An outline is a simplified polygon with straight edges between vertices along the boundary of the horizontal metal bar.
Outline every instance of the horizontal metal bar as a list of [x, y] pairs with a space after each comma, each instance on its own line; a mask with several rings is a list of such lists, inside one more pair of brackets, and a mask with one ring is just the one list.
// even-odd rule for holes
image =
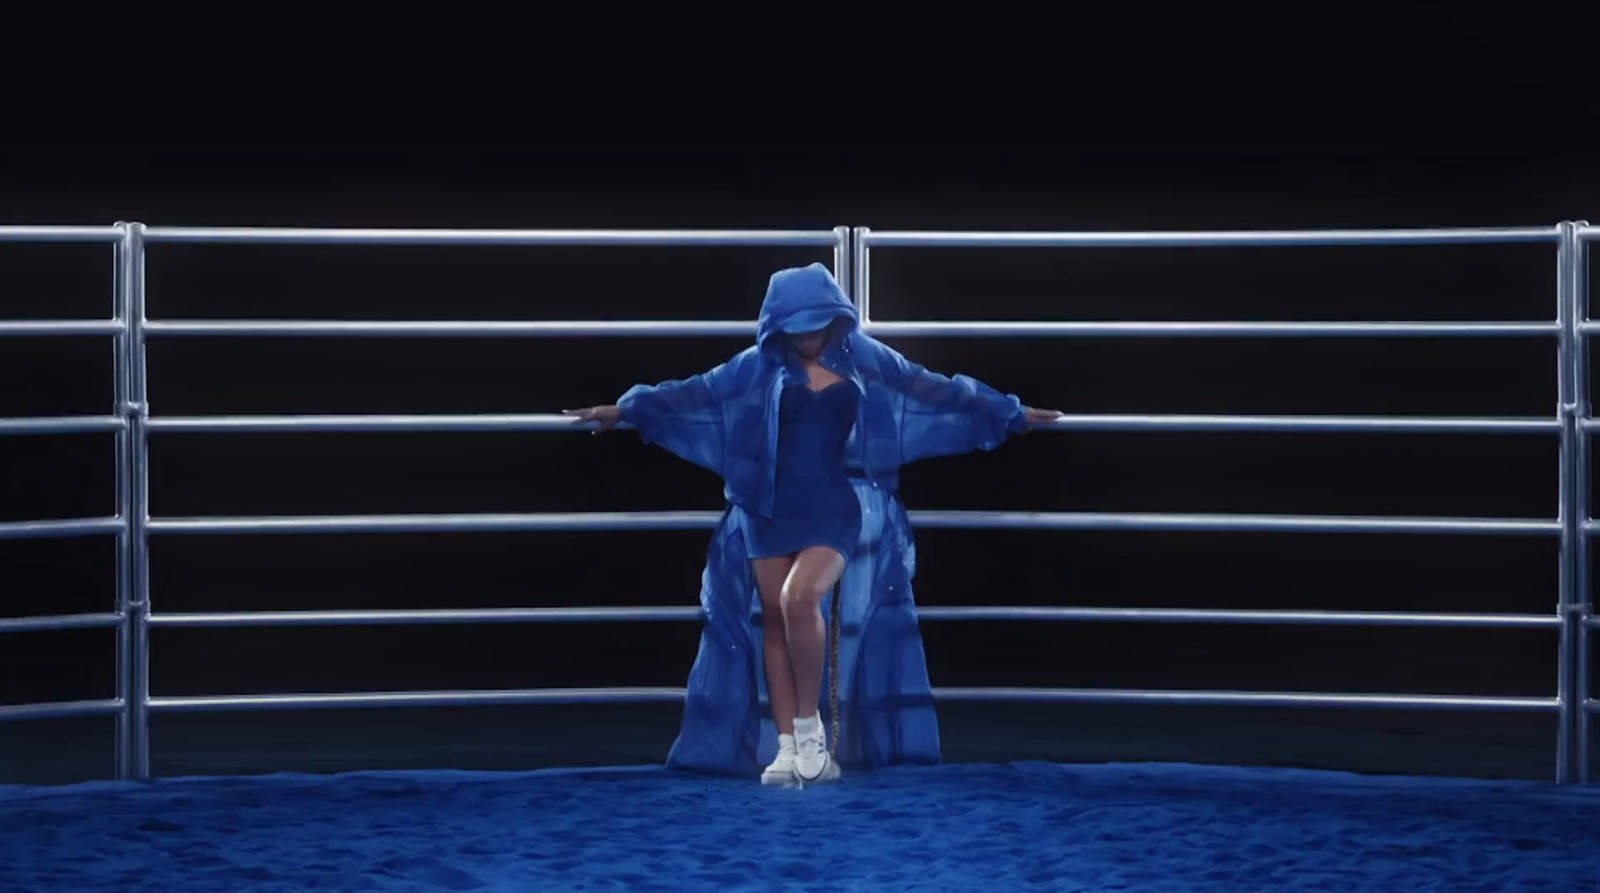
[[[1547, 698], [1246, 692], [946, 687], [933, 689], [934, 700], [949, 702], [1117, 703], [1165, 703], [1181, 705], [1378, 708], [1414, 708], [1551, 712], [1558, 708], [1557, 698]], [[539, 689], [433, 692], [401, 692], [174, 697], [152, 697], [149, 702], [152, 712], [184, 712], [286, 709], [330, 709], [547, 704], [642, 703], [679, 703], [686, 696], [683, 688], [640, 687], [597, 689]]]
[[124, 706], [123, 701], [116, 699], [9, 705], [0, 706], [0, 722], [113, 714], [121, 712]]
[[864, 237], [866, 247], [1216, 247], [1411, 245], [1558, 242], [1560, 233], [1556, 226], [1515, 228], [1455, 228], [1364, 230], [1133, 232], [974, 232], [866, 231]]
[[1579, 323], [1578, 328], [1580, 333], [1586, 335], [1592, 335], [1600, 331], [1600, 321], [1584, 321]]
[[52, 417], [0, 419], [0, 436], [44, 434], [118, 431], [126, 428], [126, 420], [115, 416], [74, 416], [70, 417]]
[[[530, 414], [504, 415], [484, 414], [480, 415], [367, 415], [345, 416], [271, 416], [153, 417], [146, 423], [150, 431], [191, 433], [202, 432], [374, 432], [397, 431], [432, 432], [470, 431], [586, 431], [596, 425], [559, 414]], [[618, 424], [619, 428], [632, 426]]]
[[1497, 710], [1531, 712], [1555, 712], [1560, 706], [1557, 698], [1416, 695], [1183, 691], [1083, 689], [982, 688], [935, 688], [934, 700], [953, 702], [1012, 702], [1114, 704], [1159, 703], [1201, 706], [1325, 707], [1358, 708], [1421, 708], [1467, 710]]
[[116, 320], [0, 320], [0, 337], [87, 336], [120, 334], [124, 328], [123, 324]]
[[0, 523], [0, 540], [11, 539], [60, 538], [120, 532], [127, 525], [123, 519], [112, 517], [106, 518], [26, 521]]
[[[1522, 418], [1344, 417], [1325, 416], [1073, 415], [1034, 426], [1041, 431], [1259, 431], [1463, 433], [1559, 433], [1560, 419]], [[316, 432], [407, 431], [430, 432], [465, 431], [587, 431], [595, 425], [558, 414], [489, 414], [445, 415], [429, 415], [153, 417], [148, 422], [148, 430], [179, 432], [262, 432], [285, 431]]]
[[152, 613], [147, 620], [151, 626], [188, 627], [313, 626], [387, 624], [452, 624], [549, 622], [698, 621], [704, 616], [698, 606], [676, 607], [550, 608], [302, 611], [296, 612]]
[[10, 633], [108, 627], [116, 627], [124, 621], [123, 616], [115, 613], [88, 614], [0, 618], [0, 634]]
[[[1324, 337], [1363, 338], [1418, 337], [1520, 337], [1557, 335], [1560, 329], [1555, 322], [997, 322], [960, 321], [956, 322], [872, 322], [862, 328], [871, 335], [886, 337]], [[191, 337], [693, 337], [754, 336], [756, 323], [743, 321], [562, 321], [540, 320], [517, 321], [249, 320], [154, 320], [143, 324], [146, 334]]]
[[209, 320], [153, 320], [144, 324], [145, 334], [158, 336], [255, 337], [607, 337], [613, 336], [667, 337], [754, 336], [757, 323], [741, 321], [560, 321], [540, 320], [518, 321], [473, 321]]
[[1291, 337], [1386, 338], [1401, 337], [1519, 337], [1559, 335], [1560, 328], [1556, 322], [1369, 322], [1361, 321], [1339, 322], [1164, 321], [1138, 322], [1112, 321], [1100, 322], [982, 322], [976, 321], [926, 322], [873, 321], [863, 328], [876, 337], [1199, 337], [1224, 338]]
[[0, 227], [0, 242], [115, 242], [123, 236], [120, 229], [114, 226], [20, 226], [9, 225]]
[[1589, 617], [1584, 622], [1586, 627], [1593, 629], [1600, 629], [1600, 617]]
[[713, 529], [722, 516], [722, 512], [701, 512], [646, 512], [336, 516], [282, 517], [228, 517], [173, 519], [151, 519], [146, 529], [153, 533], [198, 534], [289, 534], [532, 531], [600, 531]]
[[1561, 526], [1556, 520], [1322, 516], [1217, 514], [914, 511], [909, 513], [914, 525], [927, 528], [964, 529], [979, 528], [1002, 529], [1227, 531], [1232, 532], [1276, 531], [1287, 532], [1540, 535], [1558, 534]]
[[[1330, 625], [1378, 625], [1446, 627], [1560, 628], [1560, 618], [1553, 615], [1434, 614], [1425, 613], [1159, 609], [1139, 608], [969, 607], [918, 607], [919, 620], [938, 621], [1061, 621], [1084, 622], [1244, 623]], [[699, 621], [704, 615], [698, 606], [664, 607], [371, 610], [268, 612], [155, 613], [148, 617], [151, 626], [218, 627], [328, 625], [563, 622], [618, 622]]]
[[1557, 418], [1490, 418], [1283, 416], [1183, 415], [1068, 415], [1053, 421], [1033, 425], [1036, 430], [1115, 431], [1158, 431], [1293, 432], [1454, 433], [1560, 433], [1561, 421]]
[[1594, 226], [1583, 226], [1577, 228], [1576, 235], [1579, 240], [1585, 242], [1600, 239], [1600, 227]]
[[474, 691], [400, 692], [174, 697], [151, 697], [148, 703], [152, 712], [183, 712], [282, 709], [342, 709], [365, 708], [554, 704], [659, 703], [682, 702], [686, 691], [681, 688], [634, 687], [630, 688], [491, 690]]
[[[1505, 535], [1544, 535], [1560, 533], [1560, 524], [1555, 520], [1261, 515], [944, 511], [910, 511], [913, 524], [925, 528], [964, 529], [1151, 530], [1251, 531]], [[462, 532], [473, 531], [596, 531], [713, 529], [720, 519], [721, 511], [657, 512], [232, 517], [152, 519], [146, 527], [152, 533], [206, 534]]]
[[919, 606], [916, 612], [919, 620], [946, 621], [1036, 621], [1189, 623], [1406, 626], [1436, 627], [1561, 628], [1561, 619], [1555, 615], [1410, 613], [1380, 612], [1302, 611], [1138, 608], [1036, 607], [943, 607]]
[[145, 242], [196, 243], [423, 245], [676, 246], [833, 246], [839, 241], [835, 231], [755, 230], [655, 230], [593, 229], [552, 230], [434, 229], [353, 229], [242, 227], [152, 227], [145, 229]]

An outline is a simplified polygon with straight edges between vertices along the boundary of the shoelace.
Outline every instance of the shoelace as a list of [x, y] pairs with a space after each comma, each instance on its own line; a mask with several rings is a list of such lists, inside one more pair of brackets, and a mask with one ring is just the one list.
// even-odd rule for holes
[[824, 737], [819, 736], [814, 738], [808, 738], [797, 740], [797, 750], [808, 757], [826, 756], [826, 746]]

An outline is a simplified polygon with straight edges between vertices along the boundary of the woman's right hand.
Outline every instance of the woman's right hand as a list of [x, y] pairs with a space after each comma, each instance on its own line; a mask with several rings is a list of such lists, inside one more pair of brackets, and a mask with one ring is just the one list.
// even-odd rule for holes
[[563, 415], [573, 416], [581, 421], [598, 423], [596, 427], [590, 434], [596, 434], [610, 430], [622, 420], [622, 413], [617, 405], [603, 405], [580, 409], [563, 410]]

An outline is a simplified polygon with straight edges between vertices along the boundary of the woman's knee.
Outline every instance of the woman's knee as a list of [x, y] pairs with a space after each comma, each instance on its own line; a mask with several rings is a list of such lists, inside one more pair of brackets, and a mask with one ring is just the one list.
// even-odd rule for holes
[[828, 589], [814, 578], [796, 579], [792, 578], [785, 583], [781, 594], [783, 615], [788, 622], [799, 623], [819, 614], [821, 601]]

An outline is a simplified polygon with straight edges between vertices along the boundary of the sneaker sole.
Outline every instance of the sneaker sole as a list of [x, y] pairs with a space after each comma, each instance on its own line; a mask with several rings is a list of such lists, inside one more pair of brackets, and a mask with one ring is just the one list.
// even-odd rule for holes
[[796, 766], [794, 776], [798, 785], [802, 787], [809, 784], [821, 784], [834, 782], [840, 780], [841, 772], [837, 763], [829, 756], [826, 760], [823, 768], [817, 776], [809, 778], [802, 774]]
[[764, 771], [761, 777], [761, 783], [766, 786], [793, 787], [799, 782], [795, 773], [791, 771], [785, 772], [776, 772]]

